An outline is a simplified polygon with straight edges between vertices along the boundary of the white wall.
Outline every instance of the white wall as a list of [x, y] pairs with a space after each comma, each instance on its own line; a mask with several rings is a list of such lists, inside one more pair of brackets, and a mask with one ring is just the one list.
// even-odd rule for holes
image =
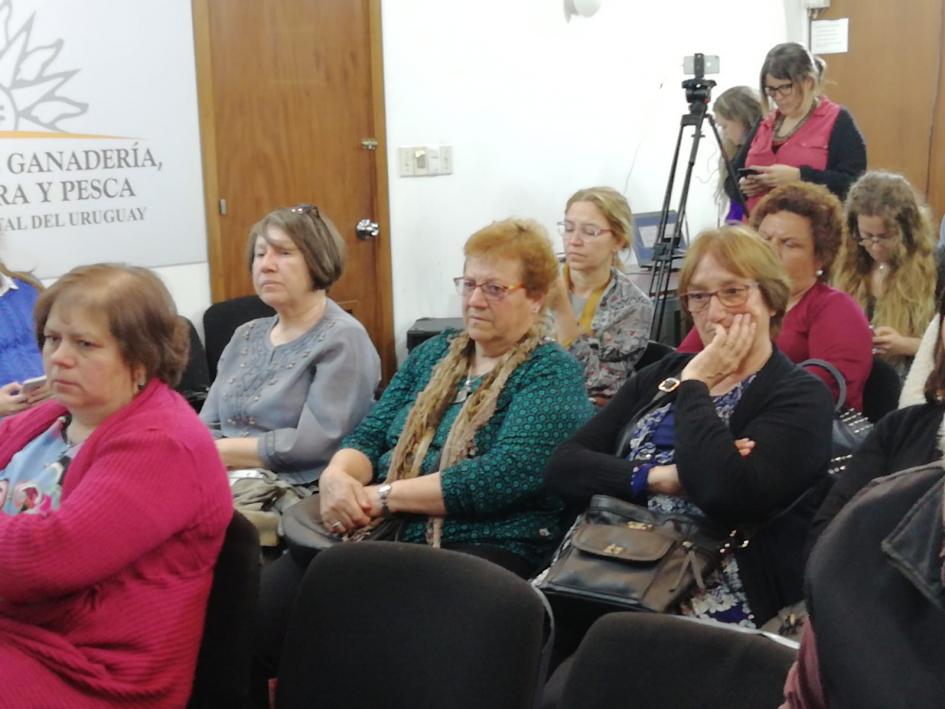
[[[680, 118], [687, 110], [682, 87], [682, 56], [696, 52], [720, 55], [722, 68], [715, 95], [735, 84], [757, 85], [757, 73], [767, 50], [776, 43], [801, 37], [803, 12], [799, 0], [680, 0], [658, 3], [605, 0], [594, 18], [565, 21], [561, 0], [478, 0], [474, 2], [444, 2], [440, 0], [387, 0], [382, 6], [394, 289], [395, 330], [401, 356], [405, 332], [417, 317], [459, 315], [459, 298], [452, 293], [450, 278], [462, 272], [462, 244], [469, 234], [493, 220], [513, 215], [535, 217], [553, 231], [568, 196], [580, 187], [609, 184], [626, 193], [634, 211], [657, 211], [661, 206]], [[717, 223], [718, 209], [713, 199], [717, 153], [714, 141], [702, 143], [688, 203], [688, 223], [693, 233]], [[441, 144], [454, 146], [454, 175], [404, 179], [397, 175], [397, 147]], [[690, 129], [682, 147], [688, 153]]]
[[[565, 22], [561, 0], [463, 0], [385, 0], [382, 4], [394, 288], [395, 330], [401, 356], [406, 331], [417, 317], [458, 315], [460, 301], [452, 292], [450, 278], [461, 271], [461, 244], [471, 232], [493, 220], [515, 214], [537, 218], [552, 230], [567, 197], [579, 187], [608, 183], [626, 192], [635, 211], [652, 211], [660, 208], [679, 119], [686, 108], [681, 82], [681, 56], [698, 51], [723, 57], [716, 94], [737, 83], [753, 84], [766, 49], [777, 42], [802, 38], [806, 30], [800, 0], [667, 0], [661, 3], [604, 0], [597, 16]], [[168, 284], [181, 313], [197, 320], [210, 301], [208, 264], [204, 261], [156, 268]], [[397, 146], [450, 144], [454, 147], [454, 175], [430, 178], [397, 177]], [[717, 209], [713, 202], [715, 151], [711, 143], [703, 143], [688, 208], [691, 231], [716, 223]], [[44, 0], [36, 19], [35, 38], [56, 39], [44, 23], [59, 0]], [[8, 248], [0, 252], [14, 268], [32, 268]], [[30, 11], [29, 0], [14, 0], [17, 16], [24, 20]], [[79, 249], [74, 262], [88, 261]]]

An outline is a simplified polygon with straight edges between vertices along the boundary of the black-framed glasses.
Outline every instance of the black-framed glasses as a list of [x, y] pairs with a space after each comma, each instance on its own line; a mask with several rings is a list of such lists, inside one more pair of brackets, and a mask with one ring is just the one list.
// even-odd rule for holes
[[741, 285], [729, 285], [714, 291], [692, 291], [680, 295], [680, 299], [683, 306], [689, 313], [697, 313], [703, 311], [709, 304], [713, 296], [717, 297], [723, 306], [732, 308], [744, 305], [747, 302], [751, 288], [759, 287], [757, 283]]
[[557, 228], [560, 234], [567, 240], [572, 238], [577, 235], [584, 239], [595, 239], [604, 233], [609, 232], [613, 229], [601, 227], [595, 224], [589, 223], [576, 222], [569, 220], [564, 220], [556, 223]]
[[488, 301], [495, 302], [500, 301], [505, 298], [507, 294], [513, 291], [525, 287], [521, 283], [510, 286], [491, 281], [482, 282], [478, 282], [472, 279], [461, 276], [453, 279], [456, 290], [459, 295], [463, 297], [470, 297], [477, 288], [481, 289], [482, 294]]
[[297, 214], [305, 214], [320, 219], [321, 217], [318, 206], [311, 204], [303, 203], [290, 208], [290, 211]]
[[789, 82], [775, 86], [764, 85], [764, 93], [769, 97], [774, 97], [778, 95], [783, 96], [789, 96], [793, 91], [794, 86], [793, 82]]

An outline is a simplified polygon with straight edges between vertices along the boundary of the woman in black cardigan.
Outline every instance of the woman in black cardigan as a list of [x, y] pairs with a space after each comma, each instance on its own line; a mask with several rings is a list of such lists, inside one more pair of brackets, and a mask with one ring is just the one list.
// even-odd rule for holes
[[945, 319], [945, 290], [938, 297], [938, 338], [932, 359], [931, 369], [924, 386], [925, 403], [902, 408], [884, 416], [870, 433], [833, 486], [813, 520], [808, 548], [812, 548], [826, 527], [847, 503], [874, 479], [916, 466], [925, 465], [942, 459], [945, 442], [945, 428], [942, 421], [945, 416], [945, 328], [941, 327]]
[[[584, 506], [593, 494], [606, 494], [637, 502], [655, 510], [702, 514], [721, 527], [750, 529], [771, 520], [824, 477], [830, 453], [832, 408], [830, 394], [819, 380], [793, 364], [772, 345], [788, 299], [788, 284], [780, 262], [763, 241], [747, 228], [730, 226], [700, 235], [688, 252], [680, 277], [680, 297], [707, 347], [697, 355], [673, 354], [639, 372], [615, 396], [611, 403], [554, 453], [546, 471], [546, 483], [573, 504]], [[707, 581], [707, 590], [698, 592], [679, 609], [682, 614], [759, 627], [785, 605], [801, 599], [802, 549], [814, 502], [798, 505], [756, 534], [747, 547], [736, 552]], [[614, 456], [623, 427], [661, 391], [669, 391], [669, 398], [641, 417], [634, 427], [627, 457]]]

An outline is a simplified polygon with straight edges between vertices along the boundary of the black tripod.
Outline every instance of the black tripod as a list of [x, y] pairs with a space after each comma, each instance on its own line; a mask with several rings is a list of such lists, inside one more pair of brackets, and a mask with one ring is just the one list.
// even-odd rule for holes
[[[708, 120], [720, 151], [724, 158], [727, 173], [733, 184], [738, 185], [730, 160], [722, 148], [722, 143], [714, 118], [706, 111], [711, 98], [711, 89], [717, 82], [704, 79], [702, 55], [696, 54], [696, 77], [682, 82], [689, 105], [689, 112], [682, 117], [661, 212], [661, 217], [653, 250], [652, 271], [648, 294], [654, 302], [654, 313], [651, 329], [650, 340], [660, 341], [669, 293], [669, 284], [674, 260], [681, 258], [681, 254], [677, 252], [681, 239], [689, 188], [701, 138], [704, 121]], [[694, 126], [691, 149], [676, 213], [677, 217], [671, 236], [666, 235], [673, 189], [684, 129], [688, 126]], [[736, 189], [736, 200], [747, 214], [747, 209], [743, 196]]]

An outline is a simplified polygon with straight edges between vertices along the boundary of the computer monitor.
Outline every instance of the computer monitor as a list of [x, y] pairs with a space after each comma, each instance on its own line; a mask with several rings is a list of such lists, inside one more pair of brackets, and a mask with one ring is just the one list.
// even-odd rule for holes
[[[640, 267], [651, 268], [653, 264], [653, 248], [656, 241], [662, 212], [651, 212], [634, 214], [634, 224], [632, 246], [635, 257]], [[678, 258], [674, 260], [673, 267], [678, 269], [680, 261], [685, 252], [689, 242], [684, 228], [682, 238], [677, 248], [676, 254]], [[674, 231], [678, 216], [676, 211], [672, 210], [668, 214], [665, 234], [669, 237]]]

